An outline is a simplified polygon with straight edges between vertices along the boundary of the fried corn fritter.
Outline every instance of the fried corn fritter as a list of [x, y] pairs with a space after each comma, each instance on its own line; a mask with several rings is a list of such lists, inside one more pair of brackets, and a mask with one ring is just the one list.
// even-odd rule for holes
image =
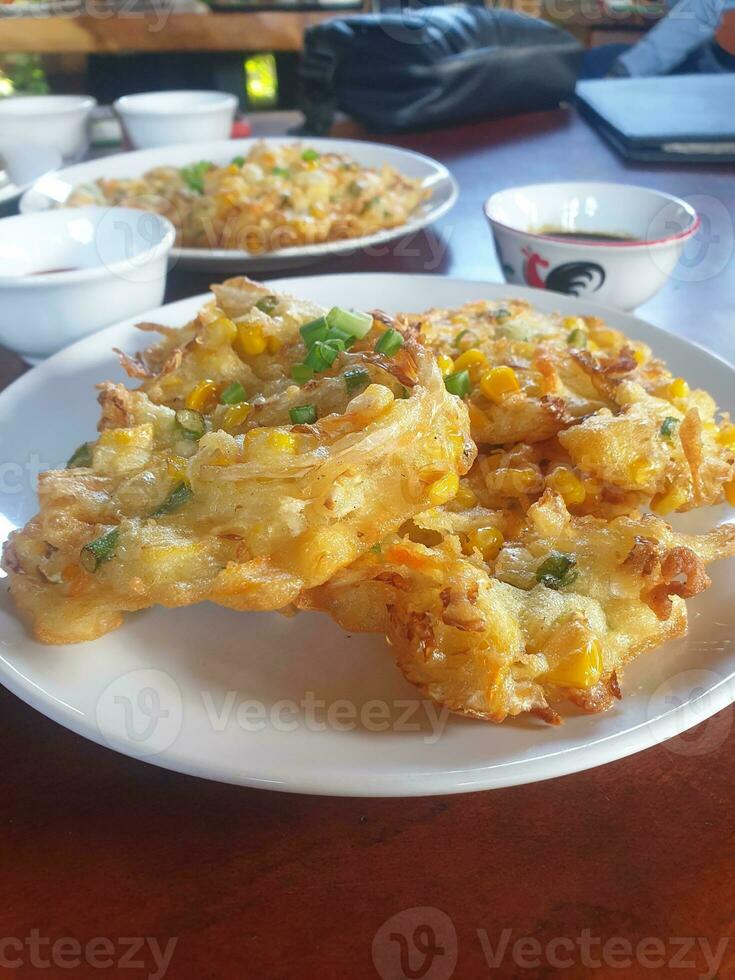
[[465, 405], [446, 391], [433, 356], [392, 327], [388, 318], [335, 309], [328, 312], [276, 294], [245, 279], [226, 283], [196, 320], [179, 331], [164, 327], [164, 343], [124, 363], [143, 384], [135, 391], [109, 382], [100, 386], [100, 437], [78, 448], [66, 469], [43, 473], [39, 484], [40, 512], [5, 546], [3, 563], [16, 604], [44, 643], [90, 640], [120, 625], [123, 613], [157, 604], [176, 607], [208, 599], [236, 609], [280, 609], [294, 600], [302, 590], [321, 584], [415, 514], [452, 498], [475, 455]]
[[178, 245], [191, 248], [236, 249], [256, 253], [365, 236], [382, 230], [403, 226], [431, 194], [419, 180], [408, 178], [386, 164], [379, 169], [364, 167], [345, 154], [323, 153], [303, 144], [281, 144], [258, 142], [247, 155], [220, 166], [204, 161], [183, 167], [158, 167], [135, 179], [102, 179], [75, 189], [65, 206], [107, 205], [140, 208], [164, 215], [176, 226]]
[[[475, 301], [455, 310], [433, 309], [424, 314], [404, 314], [400, 319], [437, 353], [448, 387], [467, 401], [474, 439], [478, 444], [511, 447], [544, 443], [536, 457], [549, 478], [548, 460], [562, 469], [549, 479], [570, 506], [583, 512], [615, 513], [646, 505], [662, 515], [722, 501], [727, 494], [735, 501], [735, 428], [704, 390], [691, 390], [683, 379], [674, 377], [646, 344], [632, 341], [597, 318], [562, 317], [538, 312], [521, 300], [501, 302]], [[531, 492], [524, 482], [543, 490], [533, 473], [516, 477], [515, 496]]]
[[529, 711], [552, 723], [560, 720], [556, 708], [565, 699], [591, 713], [605, 709], [620, 695], [620, 670], [640, 654], [686, 632], [687, 618], [685, 600], [709, 586], [705, 565], [713, 560], [735, 554], [735, 525], [724, 525], [702, 536], [678, 534], [656, 516], [604, 518], [570, 516], [561, 496], [548, 488], [525, 514], [454, 502], [415, 517], [404, 530], [300, 600], [302, 608], [327, 610], [347, 630], [385, 632], [403, 675], [431, 699], [458, 713], [495, 722]]

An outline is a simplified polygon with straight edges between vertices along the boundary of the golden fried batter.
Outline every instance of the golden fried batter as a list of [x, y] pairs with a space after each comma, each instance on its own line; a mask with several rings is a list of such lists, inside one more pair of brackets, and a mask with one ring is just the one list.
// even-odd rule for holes
[[716, 404], [705, 391], [691, 390], [683, 379], [675, 379], [644, 343], [633, 342], [595, 317], [584, 318], [542, 314], [523, 301], [475, 301], [457, 309], [404, 315], [399, 318], [438, 354], [444, 374], [459, 383], [470, 412], [473, 439], [479, 444], [506, 448], [523, 466], [503, 465], [504, 496], [536, 499], [546, 485], [558, 490], [575, 513], [615, 514], [649, 506], [662, 515], [722, 501], [728, 492], [735, 501], [735, 428], [726, 416], [719, 418]]
[[[325, 311], [281, 297], [251, 283], [234, 282], [219, 293], [225, 309], [214, 303], [180, 333], [167, 329], [164, 344], [130, 365], [145, 380], [136, 392], [110, 383], [101, 386], [100, 438], [76, 451], [69, 469], [40, 476], [40, 514], [10, 538], [3, 554], [12, 596], [40, 639], [51, 644], [91, 639], [121, 624], [123, 612], [155, 605], [180, 606], [208, 599], [238, 609], [279, 609], [294, 600], [301, 590], [320, 584], [414, 514], [452, 497], [474, 456], [465, 406], [446, 391], [432, 355], [364, 313], [367, 333], [344, 350], [323, 348], [333, 361], [297, 385], [290, 374], [298, 364], [303, 370], [318, 345], [307, 348], [298, 328]], [[257, 303], [271, 311], [265, 327]]]
[[363, 167], [345, 154], [322, 153], [300, 143], [282, 144], [256, 143], [247, 155], [222, 166], [205, 161], [180, 168], [160, 166], [135, 179], [104, 179], [76, 188], [65, 206], [111, 205], [132, 207], [157, 212], [170, 219], [176, 228], [178, 245], [192, 248], [244, 250], [256, 254], [292, 247], [360, 237], [404, 225], [431, 194], [419, 181], [405, 176], [386, 164], [379, 169]]
[[636, 656], [686, 632], [686, 599], [710, 585], [703, 566], [710, 561], [735, 554], [735, 525], [724, 525], [703, 536], [679, 535], [658, 517], [603, 519], [571, 516], [560, 496], [548, 488], [524, 516], [475, 506], [463, 510], [454, 504], [415, 517], [400, 535], [385, 540], [379, 552], [370, 553], [300, 600], [302, 607], [327, 610], [348, 630], [385, 631], [400, 669], [425, 695], [461, 714], [496, 722], [529, 711], [549, 721], [559, 721], [555, 705], [565, 698], [588, 711], [602, 711], [618, 696], [622, 668]]

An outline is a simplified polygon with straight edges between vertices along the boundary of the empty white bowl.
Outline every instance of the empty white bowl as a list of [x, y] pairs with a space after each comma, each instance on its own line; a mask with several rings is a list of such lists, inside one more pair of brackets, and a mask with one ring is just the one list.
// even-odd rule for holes
[[215, 91], [190, 91], [182, 90], [154, 92], [125, 96], [115, 101], [114, 106], [128, 138], [135, 148], [144, 149], [168, 145], [229, 139], [238, 102], [234, 95]]
[[[485, 204], [485, 213], [491, 227], [506, 281], [594, 299], [627, 311], [645, 302], [658, 291], [673, 272], [685, 243], [701, 226], [696, 211], [687, 202], [649, 188], [621, 184], [569, 182], [511, 188], [492, 195]], [[565, 237], [572, 234], [618, 236], [614, 241], [594, 241]]]
[[168, 220], [153, 213], [121, 208], [84, 208], [54, 210], [0, 219], [0, 342], [34, 362], [101, 328], [160, 306], [164, 295], [168, 257], [175, 240], [175, 230]]
[[85, 155], [89, 147], [89, 135], [90, 115], [97, 102], [90, 96], [41, 95], [35, 96], [16, 96], [0, 100], [0, 157], [4, 150], [21, 145], [31, 147], [35, 146], [58, 151], [64, 162], [76, 162]]

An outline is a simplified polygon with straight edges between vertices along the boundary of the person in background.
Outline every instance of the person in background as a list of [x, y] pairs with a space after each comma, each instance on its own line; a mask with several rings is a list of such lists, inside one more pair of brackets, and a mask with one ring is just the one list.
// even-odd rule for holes
[[735, 0], [678, 0], [664, 17], [635, 45], [607, 45], [587, 50], [581, 76], [588, 78], [654, 76], [676, 73], [717, 73], [735, 70]]

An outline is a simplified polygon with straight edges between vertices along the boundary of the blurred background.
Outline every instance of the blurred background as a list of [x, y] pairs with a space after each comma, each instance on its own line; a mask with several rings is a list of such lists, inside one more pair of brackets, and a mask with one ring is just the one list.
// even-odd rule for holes
[[[0, 5], [0, 96], [16, 93], [88, 93], [105, 105], [121, 95], [158, 89], [189, 88], [213, 88], [237, 94], [243, 111], [293, 108], [296, 104], [298, 60], [307, 26], [358, 12], [381, 12], [397, 9], [391, 0], [212, 0], [53, 0], [7, 0]], [[588, 49], [605, 45], [634, 43], [663, 16], [667, 8], [660, 0], [507, 0], [501, 6], [558, 24], [571, 33]]]

